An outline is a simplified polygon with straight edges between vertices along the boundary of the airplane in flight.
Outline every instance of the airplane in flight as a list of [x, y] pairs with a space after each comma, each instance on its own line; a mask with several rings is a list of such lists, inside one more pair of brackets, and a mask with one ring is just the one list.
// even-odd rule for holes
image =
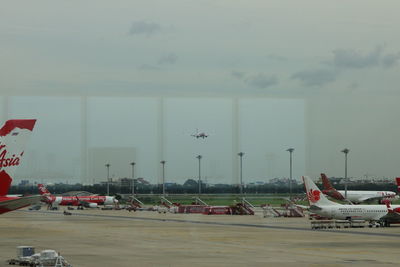
[[199, 132], [198, 128], [197, 130], [196, 128], [196, 133], [192, 134], [191, 135], [191, 136], [196, 138], [197, 139], [202, 138], [204, 139], [208, 137], [209, 135], [204, 132]]
[[375, 222], [377, 222], [383, 226], [390, 226], [391, 223], [400, 223], [400, 205], [392, 206], [391, 207], [389, 202], [385, 205], [361, 205], [341, 204], [331, 201], [324, 195], [310, 178], [306, 176], [302, 176], [305, 187], [307, 196], [310, 206], [309, 208], [310, 212], [315, 213], [321, 216], [341, 220], [362, 220], [369, 221], [371, 226]]
[[43, 202], [45, 202], [51, 207], [52, 205], [69, 206], [81, 206], [91, 208], [96, 208], [100, 205], [114, 205], [118, 204], [118, 200], [112, 196], [100, 196], [96, 195], [82, 196], [56, 196], [52, 195], [46, 187], [42, 184], [38, 184], [38, 188], [41, 195], [44, 196]]
[[23, 119], [19, 120], [8, 120], [0, 130], [0, 214], [23, 208], [35, 203], [40, 202], [41, 197], [40, 195], [34, 196], [21, 196], [23, 197], [7, 195], [12, 182], [12, 178], [16, 169], [21, 163], [22, 158], [24, 154], [24, 149], [27, 141], [33, 130], [36, 120], [32, 119]]
[[[380, 201], [384, 199], [393, 199], [398, 197], [395, 192], [389, 191], [371, 191], [351, 190], [347, 190], [347, 200], [353, 203], [358, 203], [372, 201], [376, 200]], [[323, 193], [335, 199], [340, 200], [346, 200], [345, 195], [345, 190], [337, 190], [333, 187], [328, 178], [324, 173], [321, 173], [321, 177], [323, 184], [324, 190], [322, 190]]]

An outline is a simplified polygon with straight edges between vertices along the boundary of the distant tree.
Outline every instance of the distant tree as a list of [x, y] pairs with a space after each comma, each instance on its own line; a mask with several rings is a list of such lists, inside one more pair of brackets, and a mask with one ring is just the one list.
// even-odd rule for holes
[[198, 186], [198, 182], [196, 180], [192, 179], [188, 179], [184, 182], [183, 186], [187, 188], [193, 187], [197, 187]]

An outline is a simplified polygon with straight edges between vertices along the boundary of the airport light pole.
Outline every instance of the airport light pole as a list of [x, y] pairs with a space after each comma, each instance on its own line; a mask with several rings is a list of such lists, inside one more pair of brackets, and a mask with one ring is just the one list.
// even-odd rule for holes
[[343, 152], [345, 155], [345, 199], [347, 199], [347, 188], [348, 184], [347, 171], [347, 156], [350, 150], [347, 148], [344, 149], [340, 152]]
[[289, 199], [293, 198], [292, 197], [292, 154], [294, 150], [294, 148], [290, 148], [285, 151], [288, 151], [290, 154], [290, 169], [289, 186]]
[[238, 155], [240, 158], [240, 194], [243, 195], [243, 170], [242, 159], [245, 153], [243, 152], [239, 152]]
[[108, 162], [107, 164], [105, 164], [106, 169], [107, 167], [107, 196], [109, 196], [109, 171], [110, 165]]
[[166, 161], [164, 160], [160, 161], [160, 162], [162, 165], [162, 193], [165, 198], [165, 165]]
[[201, 188], [202, 190], [201, 185], [201, 161], [202, 157], [203, 156], [199, 155], [196, 157], [198, 160], [198, 184], [199, 196], [201, 193]]
[[134, 174], [134, 170], [135, 162], [131, 162], [130, 164], [132, 167], [132, 185], [131, 183], [132, 188], [131, 191], [132, 189], [132, 194], [133, 198], [135, 194], [135, 189]]

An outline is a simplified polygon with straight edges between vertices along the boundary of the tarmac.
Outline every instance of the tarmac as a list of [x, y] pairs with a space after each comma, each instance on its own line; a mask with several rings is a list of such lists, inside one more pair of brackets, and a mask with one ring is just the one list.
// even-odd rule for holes
[[24, 209], [0, 215], [0, 266], [8, 266], [5, 261], [16, 256], [16, 247], [21, 245], [34, 246], [37, 252], [46, 249], [58, 250], [74, 267], [168, 266], [342, 266], [397, 266], [399, 262], [399, 251], [400, 225], [387, 228], [376, 228], [312, 230], [308, 218], [263, 218], [260, 213], [253, 216], [223, 215], [177, 214], [145, 211], [129, 212], [125, 210], [73, 210], [71, 216], [62, 215], [62, 211], [29, 211]]

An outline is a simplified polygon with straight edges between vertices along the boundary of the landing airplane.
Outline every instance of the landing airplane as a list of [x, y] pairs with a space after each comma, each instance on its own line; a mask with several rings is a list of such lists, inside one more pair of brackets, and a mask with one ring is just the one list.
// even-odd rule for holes
[[400, 206], [398, 205], [390, 207], [390, 204], [384, 205], [357, 205], [341, 204], [328, 200], [326, 197], [308, 176], [302, 176], [310, 206], [310, 212], [316, 213], [318, 215], [335, 219], [358, 220], [365, 220], [371, 223], [378, 222], [383, 226], [390, 226], [391, 223], [400, 223]]
[[[359, 203], [367, 201], [379, 200], [380, 201], [383, 199], [392, 199], [397, 197], [396, 193], [391, 191], [365, 191], [347, 190], [347, 200], [353, 203]], [[327, 195], [338, 200], [345, 200], [345, 190], [336, 190], [331, 184], [329, 180], [325, 174], [321, 172], [321, 177], [323, 184], [324, 190], [321, 191]]]
[[41, 195], [45, 197], [43, 201], [51, 206], [54, 204], [64, 206], [82, 206], [90, 208], [95, 208], [99, 205], [108, 205], [117, 204], [118, 200], [112, 196], [100, 196], [96, 195], [84, 196], [55, 196], [50, 193], [46, 187], [42, 184], [38, 184], [38, 188]]
[[26, 119], [22, 120], [8, 120], [0, 130], [0, 214], [8, 212], [25, 207], [40, 201], [41, 196], [26, 196], [22, 197], [14, 196], [7, 196], [15, 170], [20, 165], [24, 152], [24, 148], [27, 141], [33, 130], [36, 120], [32, 119]]
[[204, 139], [208, 137], [210, 135], [208, 135], [204, 132], [199, 132], [197, 128], [196, 130], [196, 133], [192, 134], [191, 135], [191, 136], [196, 138], [199, 139], [197, 138], [202, 138]]

